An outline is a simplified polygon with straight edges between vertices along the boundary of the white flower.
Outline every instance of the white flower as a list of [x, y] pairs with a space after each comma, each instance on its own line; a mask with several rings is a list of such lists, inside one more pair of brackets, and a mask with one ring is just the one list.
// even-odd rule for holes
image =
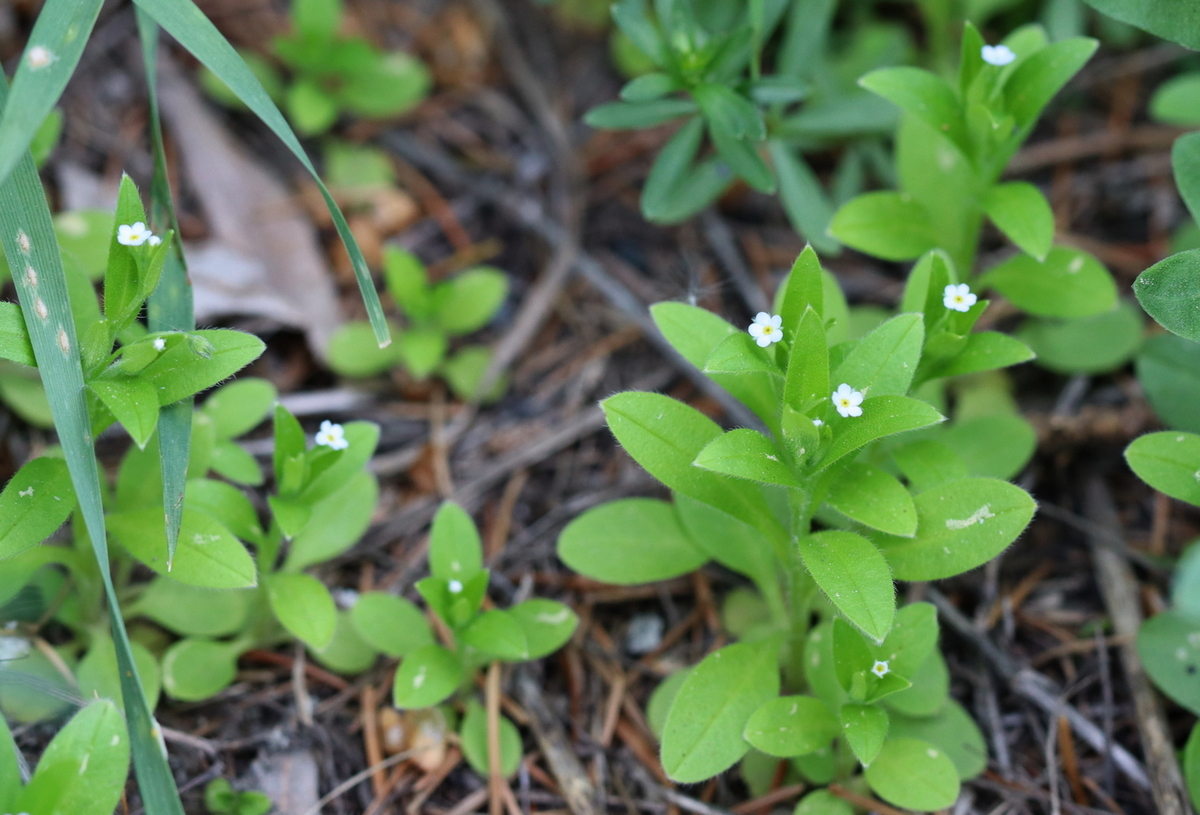
[[981, 57], [988, 64], [996, 66], [1004, 66], [1010, 64], [1016, 59], [1016, 54], [1007, 46], [1002, 44], [994, 46], [984, 45], [981, 50]]
[[968, 284], [950, 284], [945, 287], [943, 301], [946, 308], [960, 312], [966, 312], [977, 303], [977, 296], [971, 292]]
[[165, 338], [161, 337], [153, 339], [153, 346], [156, 351], [161, 352], [165, 350], [166, 344]]
[[855, 390], [848, 384], [842, 383], [832, 395], [832, 400], [839, 414], [843, 417], [857, 417], [862, 415], [863, 411], [861, 407], [864, 397], [862, 393]]
[[161, 244], [161, 238], [155, 235], [150, 235], [146, 242], [151, 246], [157, 246]]
[[53, 52], [43, 46], [38, 45], [29, 49], [27, 53], [27, 58], [30, 68], [36, 70], [44, 68], [48, 66], [54, 62], [56, 58]]
[[812, 419], [812, 424], [816, 427], [820, 427], [824, 425], [823, 421], [819, 418]]
[[143, 222], [137, 222], [131, 225], [120, 225], [118, 228], [118, 243], [128, 246], [140, 246], [153, 236], [152, 234]]
[[759, 312], [752, 323], [748, 328], [749, 333], [755, 340], [758, 346], [764, 348], [783, 339], [783, 333], [781, 327], [782, 317], [778, 315], [770, 315], [765, 312]]
[[315, 435], [315, 443], [320, 446], [326, 446], [334, 450], [342, 450], [348, 448], [349, 442], [345, 439], [343, 426], [326, 420], [321, 423], [319, 432]]
[[448, 583], [448, 589], [453, 594], [460, 594], [463, 590], [463, 585], [459, 580], [451, 579]]
[[872, 673], [881, 678], [891, 672], [887, 661], [883, 661], [877, 660], [871, 669]]

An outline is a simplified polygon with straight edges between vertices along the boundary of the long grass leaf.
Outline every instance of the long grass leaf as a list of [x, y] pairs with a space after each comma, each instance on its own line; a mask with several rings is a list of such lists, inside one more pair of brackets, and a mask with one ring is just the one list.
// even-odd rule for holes
[[104, 0], [47, 0], [38, 16], [13, 80], [12, 87], [0, 118], [0, 181], [5, 180], [23, 158], [36, 132], [59, 99], [78, 63]]
[[[193, 330], [195, 326], [192, 289], [189, 279], [167, 172], [157, 92], [157, 61], [159, 28], [150, 16], [139, 8], [136, 13], [149, 101], [149, 122], [154, 169], [150, 190], [149, 215], [152, 229], [159, 233], [172, 228], [176, 236], [158, 285], [148, 303], [148, 326], [151, 332]], [[172, 563], [180, 529], [190, 447], [193, 399], [189, 397], [160, 410], [157, 426], [161, 465], [166, 538], [168, 546], [168, 567]]]
[[151, 17], [220, 79], [278, 136], [314, 178], [328, 207], [339, 235], [348, 252], [376, 339], [381, 348], [391, 343], [390, 335], [369, 269], [349, 226], [288, 123], [255, 76], [236, 51], [204, 15], [192, 0], [135, 0], [136, 5], [148, 13]]
[[[104, 585], [132, 745], [135, 767], [147, 815], [184, 815], [160, 740], [159, 732], [143, 692], [111, 577], [98, 467], [94, 452], [80, 356], [61, 258], [45, 193], [32, 157], [27, 150], [0, 188], [0, 245], [14, 273], [13, 278], [61, 444]], [[0, 82], [0, 103], [7, 94], [6, 83]]]

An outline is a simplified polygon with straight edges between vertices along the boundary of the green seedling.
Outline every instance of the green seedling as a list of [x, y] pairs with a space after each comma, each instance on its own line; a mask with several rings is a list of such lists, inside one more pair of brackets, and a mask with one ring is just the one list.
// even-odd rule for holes
[[[925, 70], [907, 67], [885, 69], [862, 76], [860, 85], [899, 107], [904, 114], [896, 139], [896, 164], [900, 190], [866, 193], [843, 206], [834, 217], [829, 232], [846, 245], [888, 260], [911, 260], [936, 247], [946, 251], [973, 286], [996, 291], [1030, 316], [1018, 335], [1037, 352], [1044, 366], [1067, 373], [1110, 371], [1133, 356], [1142, 341], [1141, 322], [1136, 311], [1120, 304], [1114, 279], [1098, 260], [1082, 250], [1054, 245], [1054, 216], [1043, 194], [1032, 183], [1000, 181], [1005, 166], [1026, 139], [1047, 104], [1091, 56], [1098, 44], [1092, 39], [1076, 38], [1050, 43], [1040, 25], [1020, 28], [996, 45], [988, 45], [970, 23], [964, 28], [961, 63], [954, 83]], [[985, 218], [1021, 251], [972, 279], [972, 274]]]
[[[469, 515], [458, 505], [448, 502], [439, 509], [430, 532], [429, 551], [430, 575], [417, 583], [416, 589], [449, 636], [439, 645], [432, 627], [415, 603], [385, 592], [369, 592], [359, 597], [351, 613], [353, 627], [364, 642], [381, 653], [401, 660], [394, 679], [393, 704], [403, 710], [426, 710], [456, 700], [466, 705], [457, 729], [465, 758], [477, 772], [488, 775], [487, 718], [483, 706], [472, 696], [476, 671], [493, 663], [515, 663], [541, 658], [559, 649], [573, 635], [579, 619], [569, 607], [551, 600], [531, 598], [508, 609], [484, 608], [490, 572], [485, 568], [479, 534]], [[500, 766], [505, 777], [515, 774], [522, 754], [521, 741], [515, 725], [503, 715], [500, 719]]]
[[[390, 118], [411, 109], [427, 95], [430, 84], [429, 72], [419, 60], [403, 52], [380, 50], [363, 38], [342, 35], [343, 9], [341, 0], [294, 0], [291, 13], [292, 33], [274, 39], [271, 44], [271, 54], [287, 68], [291, 76], [290, 81], [283, 78], [270, 61], [254, 54], [242, 51], [242, 56], [270, 95], [283, 106], [296, 130], [305, 135], [318, 135], [329, 130], [343, 113], [370, 119]], [[202, 74], [202, 84], [215, 99], [231, 106], [241, 106], [241, 101], [210, 71]]]
[[4, 719], [0, 716], [0, 811], [19, 813], [70, 813], [74, 815], [110, 815], [122, 799], [130, 760], [130, 745], [125, 722], [118, 707], [106, 700], [98, 700], [89, 704], [72, 717], [46, 748], [32, 776], [25, 783], [16, 745]]
[[[835, 205], [801, 154], [848, 143], [835, 177], [834, 196], [841, 201], [859, 191], [868, 170], [887, 181], [892, 175], [879, 138], [894, 128], [895, 109], [852, 84], [861, 72], [906, 59], [912, 48], [902, 28], [884, 24], [853, 25], [854, 36], [834, 54], [829, 34], [836, 3], [819, 0], [770, 0], [741, 4], [692, 0], [656, 1], [651, 12], [644, 0], [622, 0], [613, 6], [612, 16], [618, 28], [618, 64], [631, 62], [627, 55], [634, 51], [649, 66], [621, 90], [621, 100], [592, 109], [584, 119], [592, 127], [635, 130], [678, 120], [682, 125], [657, 156], [641, 195], [642, 213], [651, 220], [666, 223], [680, 222], [708, 206], [737, 179], [764, 193], [778, 193], [792, 226], [822, 251], [836, 252], [840, 246], [825, 233]], [[780, 29], [779, 48], [766, 49]], [[701, 151], [707, 142], [715, 152], [710, 156]]]
[[273, 804], [268, 797], [260, 792], [252, 791], [238, 792], [233, 790], [229, 781], [223, 778], [216, 778], [205, 787], [204, 799], [206, 808], [211, 815], [267, 815]]
[[[400, 364], [418, 381], [436, 375], [442, 376], [461, 399], [477, 398], [478, 383], [492, 359], [489, 350], [481, 345], [467, 345], [450, 354], [450, 339], [477, 331], [489, 323], [503, 304], [508, 294], [508, 282], [505, 273], [490, 267], [473, 267], [435, 284], [430, 283], [426, 268], [416, 256], [404, 250], [388, 247], [384, 254], [384, 278], [388, 291], [407, 320], [407, 327], [391, 326], [395, 343], [382, 350], [373, 341], [369, 323], [358, 321], [347, 323], [332, 338], [329, 350], [330, 366], [344, 376], [363, 377], [381, 374]], [[494, 398], [504, 391], [502, 381], [486, 396]]]
[[810, 247], [800, 256], [777, 298], [775, 315], [760, 313], [746, 332], [692, 305], [661, 303], [651, 309], [658, 327], [679, 352], [750, 409], [765, 428], [724, 430], [691, 406], [659, 394], [621, 393], [602, 402], [609, 427], [630, 456], [673, 492], [672, 502], [635, 497], [591, 509], [564, 529], [558, 545], [560, 557], [575, 570], [607, 583], [636, 584], [676, 577], [714, 560], [752, 580], [757, 592], [735, 591], [723, 607], [726, 624], [738, 640], [662, 684], [648, 710], [661, 735], [662, 766], [674, 780], [695, 784], [740, 762], [747, 779], [766, 763], [783, 759], [810, 784], [863, 783], [893, 805], [930, 812], [953, 804], [961, 781], [983, 771], [986, 755], [980, 734], [965, 712], [949, 698], [934, 609], [925, 603], [896, 608], [894, 580], [937, 580], [960, 574], [991, 560], [1023, 532], [1036, 507], [1026, 491], [978, 469], [1009, 467], [976, 429], [943, 428], [944, 415], [924, 398], [940, 402], [940, 385], [948, 377], [986, 372], [1029, 359], [1030, 351], [1008, 335], [971, 330], [987, 304], [971, 294], [945, 252], [929, 252], [909, 280], [901, 310], [853, 340], [846, 336], [852, 321], [841, 292]]

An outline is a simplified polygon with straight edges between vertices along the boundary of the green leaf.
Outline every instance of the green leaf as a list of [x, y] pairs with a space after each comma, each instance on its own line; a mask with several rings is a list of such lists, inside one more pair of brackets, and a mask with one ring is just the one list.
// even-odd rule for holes
[[901, 193], [884, 191], [861, 195], [844, 204], [834, 215], [829, 227], [829, 234], [843, 244], [868, 254], [894, 261], [911, 260], [938, 246], [938, 241], [925, 208], [911, 197]]
[[1193, 808], [1200, 810], [1200, 724], [1196, 724], [1193, 729], [1185, 747], [1182, 768], [1186, 785]]
[[948, 446], [942, 442], [929, 439], [921, 439], [896, 447], [891, 452], [897, 465], [914, 489], [919, 490], [926, 490], [948, 481], [964, 478], [970, 474], [964, 461]]
[[909, 680], [926, 661], [930, 654], [935, 652], [939, 632], [936, 609], [931, 603], [915, 602], [904, 606], [897, 611], [893, 626], [882, 643], [873, 649], [876, 659], [887, 661], [891, 671]]
[[[339, 327], [330, 339], [328, 353], [330, 367], [340, 375], [351, 377], [368, 377], [386, 372], [400, 362], [396, 349], [392, 347], [381, 349], [375, 341], [372, 327], [365, 321], [351, 321]], [[397, 325], [390, 328], [393, 334], [400, 335], [400, 330]]]
[[242, 588], [257, 585], [257, 576], [253, 560], [243, 546], [223, 524], [207, 514], [185, 507], [178, 546], [172, 566], [168, 571], [166, 563], [167, 549], [161, 507], [109, 515], [109, 529], [114, 538], [131, 554], [154, 571], [190, 585], [212, 588]]
[[744, 737], [753, 747], [769, 755], [784, 758], [807, 754], [828, 745], [837, 737], [839, 730], [837, 720], [819, 700], [810, 696], [786, 696], [771, 699], [754, 711], [745, 725]]
[[673, 490], [721, 509], [769, 534], [780, 534], [778, 522], [771, 514], [757, 486], [735, 481], [693, 466], [693, 462], [702, 449], [723, 432], [715, 423], [694, 409], [676, 400], [655, 393], [627, 392], [610, 397], [601, 403], [610, 428], [627, 452], [649, 472]]
[[218, 439], [230, 439], [238, 437], [255, 428], [267, 418], [278, 395], [275, 386], [269, 381], [259, 378], [246, 378], [223, 386], [211, 394], [200, 409], [212, 420], [215, 433]]
[[920, 119], [938, 132], [943, 134], [963, 152], [968, 153], [970, 148], [961, 106], [954, 91], [947, 82], [936, 74], [921, 69], [909, 67], [893, 67], [874, 71], [859, 79], [858, 84], [868, 90], [892, 102], [909, 114]]
[[397, 335], [396, 356], [416, 379], [423, 380], [432, 374], [443, 362], [447, 349], [447, 336], [442, 331], [428, 328], [413, 328]]
[[473, 620], [461, 631], [457, 633], [457, 640], [465, 646], [473, 648], [492, 659], [498, 659], [511, 662], [523, 661], [531, 658], [523, 627], [506, 611], [494, 609], [485, 612]]
[[1024, 418], [1016, 414], [1001, 413], [981, 416], [958, 422], [942, 431], [938, 439], [952, 449], [966, 464], [970, 475], [996, 478], [1006, 480], [1013, 478], [1020, 472], [1033, 456], [1037, 442], [1035, 430]]
[[704, 130], [704, 119], [695, 115], [663, 147], [653, 165], [642, 191], [641, 204], [643, 213], [648, 220], [661, 223], [678, 222], [703, 209], [730, 184], [729, 172], [718, 172], [715, 162], [709, 161], [696, 167], [693, 163], [699, 149]]
[[736, 140], [762, 141], [766, 136], [766, 129], [758, 109], [753, 103], [726, 85], [713, 83], [703, 83], [691, 91], [709, 123], [710, 133], [723, 131]]
[[792, 815], [854, 815], [855, 810], [852, 805], [825, 789], [818, 789], [806, 794], [797, 804]]
[[323, 665], [339, 673], [350, 675], [359, 675], [368, 670], [374, 665], [377, 655], [374, 649], [362, 639], [352, 621], [350, 611], [344, 610], [338, 612], [335, 632], [328, 645], [321, 649], [308, 649]]
[[429, 562], [432, 575], [446, 580], [467, 580], [482, 570], [482, 546], [478, 531], [471, 517], [457, 504], [447, 501], [442, 504], [434, 518], [429, 539]]
[[297, 31], [304, 35], [318, 39], [330, 39], [336, 34], [341, 22], [343, 11], [340, 0], [294, 0], [291, 10], [291, 20]]
[[902, 396], [888, 395], [866, 399], [862, 404], [863, 415], [858, 417], [840, 417], [830, 421], [834, 434], [833, 441], [817, 467], [824, 468], [877, 439], [892, 435], [933, 425], [946, 419], [926, 402]]
[[1172, 163], [1177, 186], [1193, 219], [1200, 219], [1200, 134], [1192, 133], [1180, 137], [1175, 142], [1172, 149]]
[[653, 690], [646, 706], [646, 714], [647, 722], [655, 736], [661, 741], [663, 731], [669, 712], [674, 700], [688, 675], [690, 668], [682, 668], [669, 675], [660, 683]]
[[260, 356], [265, 349], [265, 345], [258, 337], [238, 331], [226, 329], [198, 330], [189, 334], [211, 344], [211, 354], [206, 357], [198, 355], [190, 342], [168, 343], [167, 348], [141, 372], [140, 376], [155, 387], [160, 405], [167, 405], [205, 390], [228, 378]]
[[668, 579], [691, 572], [704, 564], [709, 558], [692, 540], [681, 525], [673, 507], [669, 503], [655, 499], [633, 498], [608, 502], [588, 510], [568, 524], [560, 535], [557, 547], [559, 558], [573, 570], [596, 580], [622, 585], [635, 585]]
[[178, 635], [200, 637], [219, 637], [231, 635], [241, 630], [247, 620], [250, 609], [251, 592], [234, 590], [216, 590], [193, 586], [163, 576], [151, 581], [127, 612], [128, 617], [144, 616]]
[[1171, 603], [1177, 610], [1200, 616], [1200, 548], [1194, 540], [1184, 551], [1176, 565], [1171, 587]]
[[[767, 539], [755, 528], [714, 507], [681, 495], [674, 495], [675, 509], [684, 531], [693, 546], [704, 555], [741, 574], [753, 580], [765, 595], [773, 591], [778, 593], [777, 563], [775, 550]], [[703, 561], [688, 568], [689, 572], [703, 565]]]
[[907, 738], [889, 739], [865, 772], [867, 782], [880, 797], [893, 805], [920, 811], [935, 811], [951, 806], [957, 798], [960, 787], [958, 774], [954, 764], [944, 752], [925, 742]]
[[774, 175], [759, 153], [757, 144], [746, 139], [736, 138], [722, 128], [710, 125], [709, 132], [719, 156], [736, 175], [740, 177], [756, 190], [768, 194], [773, 194], [776, 188]]
[[1014, 117], [1017, 127], [1025, 131], [1032, 127], [1048, 103], [1061, 89], [1088, 61], [1099, 45], [1099, 41], [1088, 38], [1074, 38], [1051, 44], [1025, 58], [1005, 82], [1004, 93], [1007, 110]]
[[1197, 112], [1195, 102], [1200, 96], [1200, 73], [1192, 72], [1172, 77], [1157, 87], [1150, 100], [1149, 109], [1151, 116], [1158, 121], [1178, 126], [1194, 126], [1200, 123], [1200, 113]]
[[1018, 255], [988, 271], [984, 278], [984, 283], [1000, 292], [1015, 305], [1030, 314], [1049, 317], [1072, 318], [1086, 317], [1110, 311], [1117, 303], [1116, 285], [1107, 270], [1092, 256], [1080, 250], [1055, 246], [1043, 262], [1029, 255]]
[[661, 66], [666, 60], [667, 46], [658, 28], [648, 15], [645, 6], [645, 0], [619, 0], [611, 6], [612, 20], [637, 49], [655, 64]]
[[402, 709], [423, 708], [435, 705], [445, 700], [457, 689], [463, 677], [464, 668], [459, 655], [437, 645], [428, 645], [410, 652], [403, 660], [395, 676], [393, 699], [395, 706]]
[[340, 554], [357, 542], [369, 525], [379, 497], [378, 480], [368, 472], [358, 472], [340, 489], [312, 505], [311, 519], [292, 541], [285, 563], [285, 569], [296, 571], [327, 560]]
[[728, 337], [741, 333], [735, 327], [717, 315], [705, 309], [677, 302], [661, 302], [650, 307], [651, 314], [659, 330], [672, 346], [689, 362], [697, 368], [702, 368], [713, 351]]
[[94, 701], [79, 712], [54, 738], [43, 754], [29, 783], [16, 797], [15, 808], [19, 811], [41, 813], [78, 813], [85, 815], [105, 813], [113, 810], [121, 799], [129, 769], [130, 753], [127, 730], [121, 713], [114, 704], [106, 700]]
[[186, 702], [203, 700], [212, 697], [234, 682], [236, 671], [236, 666], [239, 650], [237, 643], [220, 642], [206, 639], [188, 638], [171, 645], [163, 654], [161, 664], [163, 688], [173, 699]]
[[[486, 777], [490, 772], [487, 727], [487, 714], [485, 708], [474, 698], [468, 701], [459, 734], [464, 758], [477, 773]], [[502, 714], [499, 718], [500, 754], [499, 766], [502, 774], [506, 779], [512, 777], [520, 766], [523, 750], [520, 736], [515, 725]]]
[[321, 582], [312, 576], [300, 573], [282, 573], [267, 576], [264, 580], [271, 609], [277, 619], [289, 633], [306, 644], [317, 649], [325, 648], [332, 638], [337, 624], [337, 610], [329, 591]]
[[825, 328], [820, 314], [809, 305], [799, 321], [792, 339], [784, 390], [784, 403], [795, 410], [802, 412], [812, 404], [823, 400], [830, 391], [829, 358]]
[[539, 659], [556, 651], [570, 639], [578, 625], [578, 616], [567, 606], [552, 600], [536, 598], [520, 603], [507, 610], [508, 616], [517, 622], [524, 632], [527, 648], [528, 659]]
[[1054, 216], [1049, 204], [1038, 188], [1026, 182], [1009, 182], [991, 187], [984, 199], [984, 211], [1000, 230], [1022, 250], [1040, 261], [1044, 261], [1051, 248], [1054, 235]]
[[154, 386], [144, 378], [117, 375], [93, 380], [88, 387], [128, 432], [138, 446], [144, 449], [156, 428], [159, 412], [159, 404]]
[[584, 117], [584, 121], [588, 126], [599, 129], [638, 129], [654, 127], [682, 116], [693, 114], [698, 110], [693, 100], [680, 98], [664, 98], [647, 101], [619, 101], [600, 105], [589, 110]]
[[[111, 700], [122, 710], [120, 677], [115, 648], [111, 638], [106, 636], [96, 636], [90, 644], [87, 653], [75, 669], [80, 695], [86, 699], [102, 698]], [[157, 705], [160, 692], [160, 677], [157, 657], [138, 642], [132, 642], [131, 648], [148, 703], [152, 708]]]
[[869, 767], [882, 748], [888, 734], [889, 720], [887, 712], [880, 707], [855, 703], [842, 706], [840, 713], [842, 731], [855, 756], [865, 767]]
[[955, 700], [949, 699], [942, 710], [933, 716], [912, 717], [893, 712], [891, 716], [890, 736], [895, 739], [913, 739], [928, 743], [944, 752], [953, 763], [960, 779], [965, 781], [980, 775], [987, 767], [988, 751], [982, 734], [972, 718]]
[[866, 396], [903, 395], [907, 393], [920, 360], [924, 334], [923, 317], [919, 314], [901, 314], [882, 324], [857, 343], [833, 373], [831, 381], [837, 383], [846, 382]]
[[779, 397], [783, 378], [772, 352], [758, 346], [747, 332], [739, 332], [728, 337], [715, 348], [704, 363], [702, 371], [741, 402], [749, 407], [768, 425], [776, 424], [779, 410]]
[[1117, 20], [1143, 29], [1163, 38], [1177, 42], [1195, 50], [1200, 50], [1200, 18], [1194, 5], [1188, 0], [1087, 0], [1088, 4], [1099, 11]]
[[369, 65], [344, 77], [343, 83], [337, 88], [336, 101], [345, 111], [367, 118], [387, 118], [399, 115], [413, 108], [427, 96], [432, 80], [429, 70], [420, 59], [403, 52], [391, 51], [377, 56]]
[[912, 497], [899, 481], [885, 471], [863, 463], [853, 462], [842, 472], [830, 486], [824, 501], [836, 511], [861, 524], [897, 536], [910, 537], [915, 534], [917, 526], [917, 516]]
[[1136, 643], [1138, 654], [1152, 680], [1164, 694], [1194, 714], [1200, 715], [1200, 684], [1195, 680], [1200, 667], [1200, 616], [1177, 611], [1166, 611], [1152, 617], [1144, 623], [1138, 633]]
[[1168, 431], [1146, 434], [1135, 440], [1125, 451], [1125, 457], [1132, 470], [1144, 481], [1157, 490], [1177, 499], [1200, 506], [1200, 434]]
[[694, 461], [695, 466], [711, 471], [758, 482], [798, 488], [801, 484], [785, 461], [782, 452], [769, 438], [756, 431], [740, 427], [719, 436], [704, 447]]
[[1147, 340], [1138, 356], [1138, 381], [1155, 411], [1168, 427], [1200, 433], [1200, 416], [1194, 408], [1200, 399], [1200, 344], [1169, 334], [1160, 334]]
[[1035, 502], [1025, 491], [1009, 483], [990, 478], [968, 478], [943, 483], [917, 495], [915, 499], [918, 516], [917, 534], [914, 538], [880, 537], [877, 542], [897, 578], [901, 580], [937, 580], [963, 573], [992, 559], [1017, 538], [1029, 523], [1036, 508]]
[[1029, 347], [1019, 340], [1001, 332], [985, 331], [968, 335], [965, 345], [949, 362], [932, 370], [930, 378], [958, 376], [1013, 366], [1033, 359], [1037, 356]]
[[1136, 308], [1122, 300], [1115, 309], [1098, 315], [1069, 321], [1029, 320], [1017, 333], [1018, 339], [1027, 344], [1037, 355], [1040, 366], [1062, 373], [1099, 373], [1111, 371], [1124, 365], [1137, 351], [1143, 340], [1142, 319]]
[[780, 199], [789, 221], [801, 237], [811, 243], [822, 252], [834, 254], [840, 250], [840, 245], [827, 234], [834, 211], [833, 204], [816, 175], [797, 150], [777, 138], [767, 141], [767, 147], [778, 182]]
[[0, 494], [0, 560], [15, 556], [36, 546], [56, 531], [70, 515], [76, 504], [75, 493], [66, 462], [59, 458], [39, 457], [28, 462], [12, 477]]
[[670, 707], [664, 727], [662, 741], [662, 764], [669, 777], [681, 783], [694, 783], [708, 779], [730, 767], [748, 751], [749, 745], [743, 737], [747, 722], [755, 711], [779, 692], [780, 679], [777, 665], [779, 640], [773, 638], [754, 642], [730, 645], [710, 654], [688, 672]]
[[788, 275], [777, 293], [777, 311], [782, 317], [782, 326], [786, 336], [790, 332], [795, 333], [810, 306], [820, 317], [824, 312], [824, 298], [823, 294], [825, 283], [819, 257], [811, 246], [806, 246], [794, 263]]
[[443, 330], [452, 336], [470, 333], [479, 329], [487, 324], [503, 304], [509, 289], [507, 276], [500, 270], [489, 267], [479, 267], [466, 270], [450, 280], [438, 284], [434, 290], [438, 322]]
[[36, 366], [34, 353], [20, 308], [16, 303], [0, 302], [0, 358], [11, 360], [21, 365]]
[[1150, 316], [1170, 331], [1182, 337], [1195, 341], [1200, 341], [1200, 285], [1200, 249], [1193, 249], [1170, 256], [1141, 273], [1134, 283], [1134, 291], [1141, 305]]
[[192, 0], [136, 0], [137, 5], [149, 15], [228, 86], [284, 143], [313, 177], [328, 207], [338, 233], [347, 250], [370, 321], [374, 327], [379, 345], [386, 345], [389, 341], [387, 326], [369, 269], [348, 225], [287, 122], [250, 69]]
[[356, 630], [369, 645], [390, 657], [403, 657], [418, 648], [434, 644], [432, 632], [422, 612], [411, 601], [380, 591], [373, 591], [362, 594], [352, 608], [351, 614]]
[[891, 627], [895, 610], [895, 593], [891, 571], [877, 548], [866, 538], [850, 532], [830, 530], [801, 537], [798, 542], [799, 552], [806, 568], [834, 605], [853, 623], [877, 641], [882, 641]]

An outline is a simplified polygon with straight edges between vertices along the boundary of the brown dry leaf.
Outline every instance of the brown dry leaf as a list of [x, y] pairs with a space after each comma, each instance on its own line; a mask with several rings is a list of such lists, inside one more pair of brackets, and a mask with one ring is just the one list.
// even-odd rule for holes
[[164, 59], [159, 71], [162, 112], [180, 152], [183, 170], [209, 224], [211, 239], [185, 248], [194, 285], [196, 318], [202, 323], [219, 315], [254, 313], [304, 330], [314, 353], [323, 358], [331, 335], [340, 323], [337, 295], [313, 226], [288, 189], [242, 149], [174, 64]]

